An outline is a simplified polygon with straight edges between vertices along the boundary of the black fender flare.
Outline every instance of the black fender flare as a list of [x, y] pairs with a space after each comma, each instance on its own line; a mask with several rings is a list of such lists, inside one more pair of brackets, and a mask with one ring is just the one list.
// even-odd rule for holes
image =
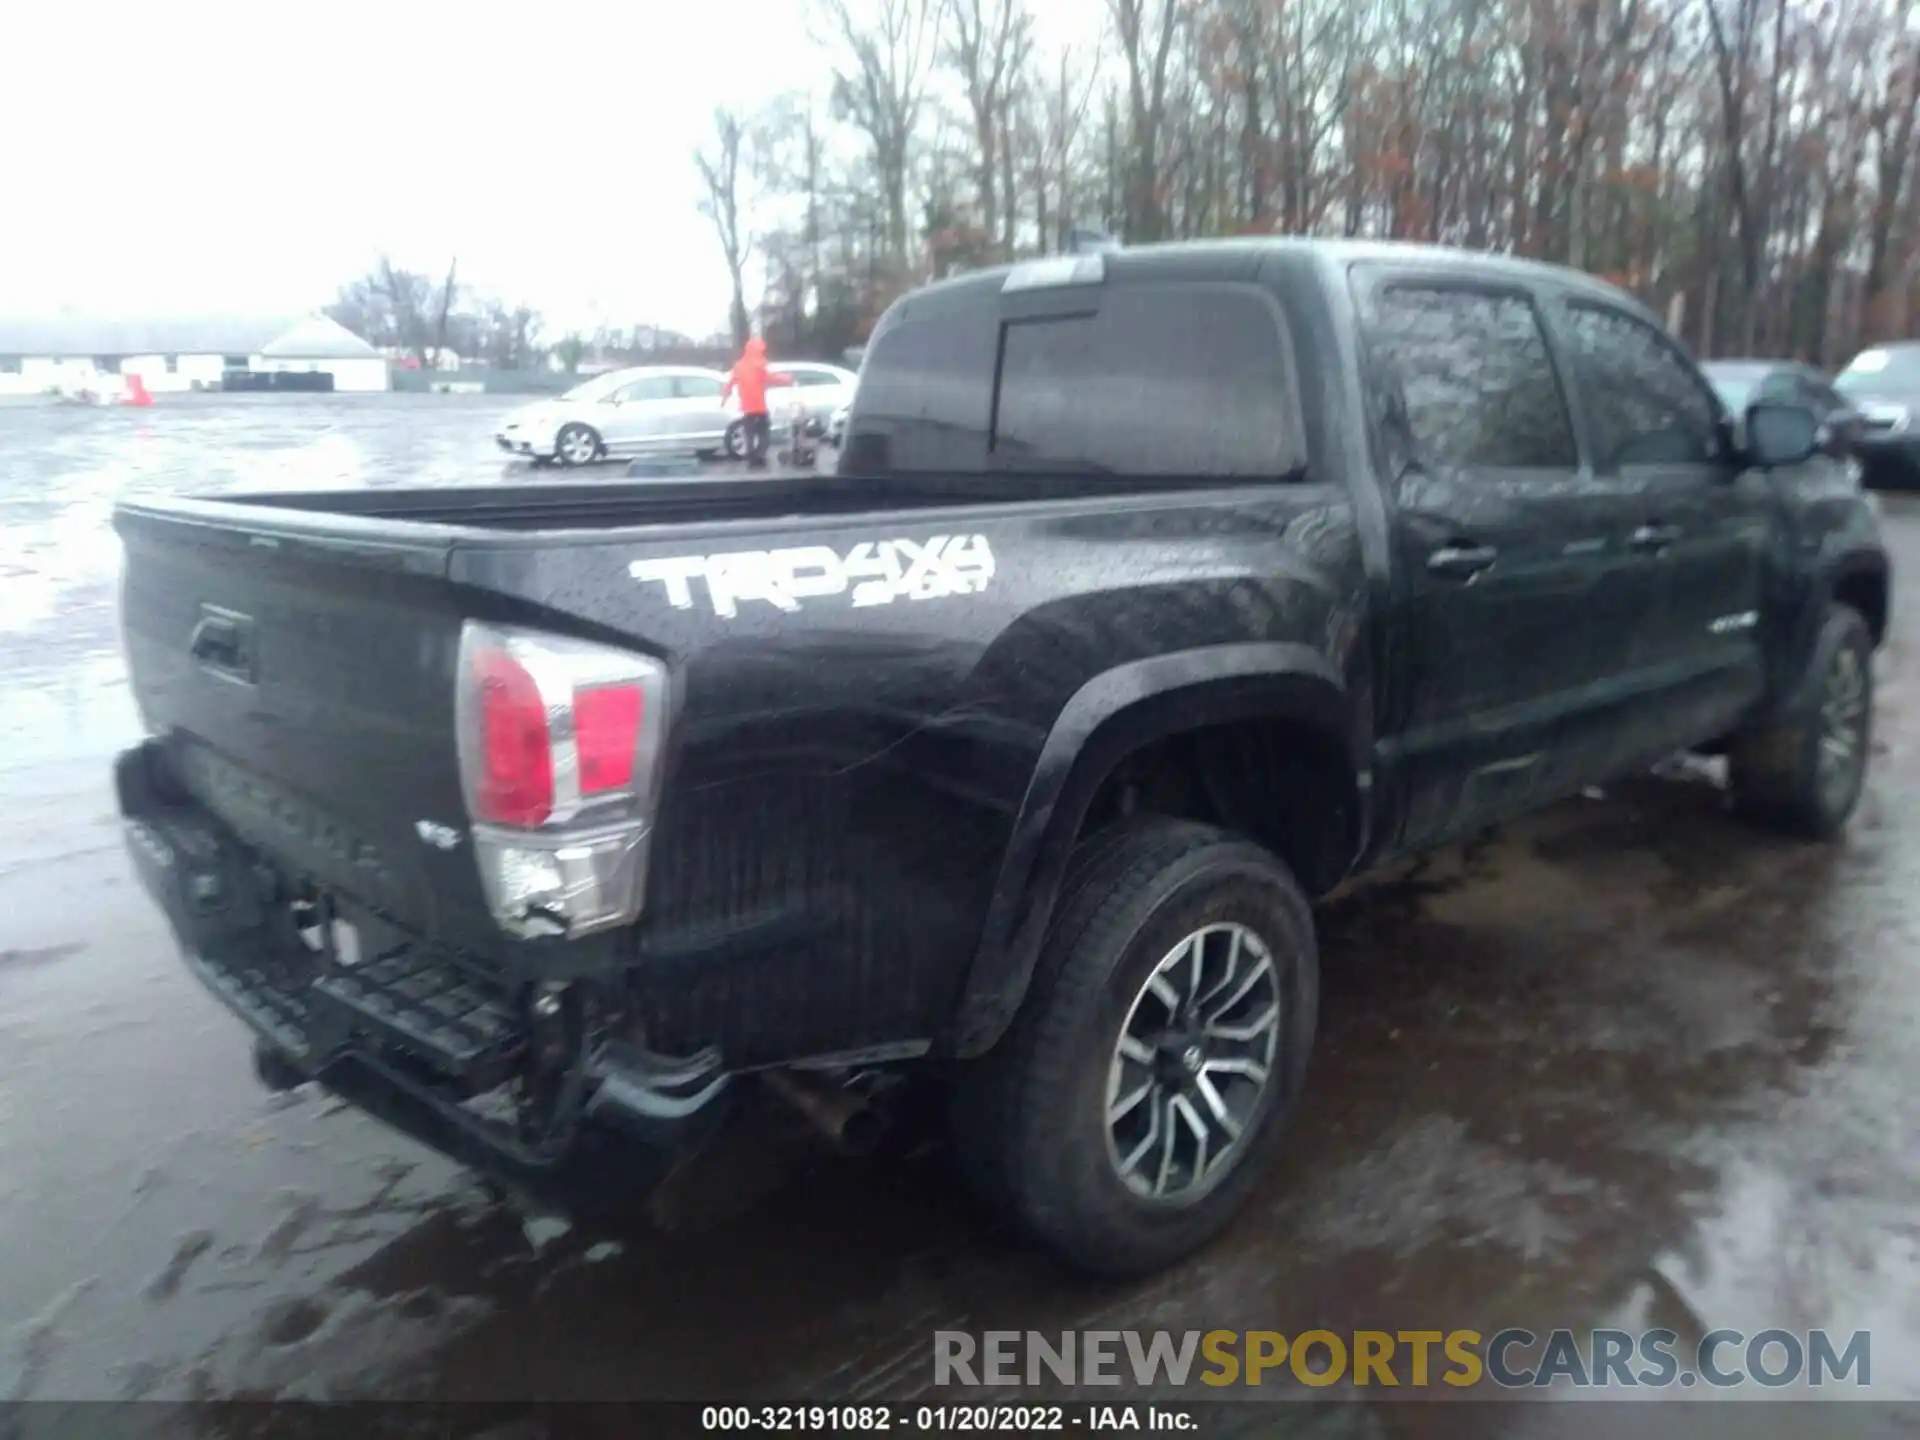
[[1835, 599], [1855, 596], [1861, 587], [1877, 596], [1878, 606], [1865, 606], [1876, 649], [1882, 642], [1890, 614], [1891, 568], [1884, 552], [1869, 547], [1852, 546], [1821, 558], [1804, 580], [1803, 602], [1797, 606], [1776, 665], [1771, 711], [1791, 713], [1806, 699], [1806, 669], [1811, 660], [1826, 608]]
[[1892, 575], [1889, 559], [1877, 542], [1863, 542], [1854, 534], [1843, 538], [1829, 536], [1824, 548], [1803, 550], [1801, 565], [1777, 577], [1766, 650], [1767, 695], [1760, 713], [1747, 724], [1764, 727], [1795, 715], [1809, 697], [1807, 671], [1828, 605], [1841, 597], [1865, 610], [1876, 650], [1883, 641], [1890, 616]]
[[[1073, 841], [1100, 786], [1124, 757], [1148, 743], [1198, 726], [1259, 718], [1298, 720], [1337, 738], [1348, 753], [1358, 785], [1368, 784], [1371, 720], [1357, 712], [1341, 676], [1326, 655], [1308, 645], [1285, 642], [1254, 642], [1209, 646], [1130, 661], [1092, 677], [1067, 701], [1049, 732], [1010, 834], [976, 950], [950, 1028], [948, 1050], [959, 1057], [977, 1056], [997, 1042], [1019, 1008], [1036, 964]], [[1365, 804], [1355, 838], [1356, 854], [1364, 843]]]
[[1877, 613], [1868, 613], [1866, 617], [1872, 630], [1876, 648], [1884, 641], [1886, 628], [1890, 620], [1892, 575], [1889, 559], [1883, 550], [1857, 545], [1842, 552], [1826, 566], [1817, 588], [1817, 598], [1822, 605], [1842, 595], [1855, 585], [1863, 583], [1877, 592]]

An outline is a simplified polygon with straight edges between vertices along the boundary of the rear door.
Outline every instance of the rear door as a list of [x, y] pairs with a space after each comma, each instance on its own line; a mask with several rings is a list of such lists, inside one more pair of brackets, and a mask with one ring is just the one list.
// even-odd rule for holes
[[673, 376], [662, 374], [638, 378], [615, 390], [603, 407], [606, 413], [601, 435], [610, 453], [628, 453], [657, 445], [673, 432], [676, 401]]
[[1561, 309], [1597, 475], [1641, 494], [1628, 543], [1658, 564], [1657, 617], [1647, 636], [1650, 691], [1646, 722], [1623, 765], [1708, 740], [1734, 725], [1765, 690], [1763, 589], [1769, 547], [1776, 532], [1773, 495], [1766, 475], [1741, 469], [1718, 398], [1700, 372], [1662, 329], [1624, 306], [1582, 296], [1568, 298]]
[[698, 447], [719, 446], [731, 417], [721, 401], [725, 383], [720, 377], [688, 372], [674, 375], [673, 382], [676, 407], [673, 433], [676, 439]]
[[1526, 286], [1409, 269], [1367, 267], [1356, 274], [1372, 397], [1389, 469], [1398, 583], [1390, 626], [1399, 686], [1387, 719], [1400, 762], [1401, 846], [1419, 849], [1576, 789], [1606, 773], [1621, 697], [1635, 662], [1634, 639], [1647, 621], [1651, 600], [1648, 571], [1625, 547], [1636, 513], [1633, 494], [1582, 467], [1566, 393], [1534, 292]]

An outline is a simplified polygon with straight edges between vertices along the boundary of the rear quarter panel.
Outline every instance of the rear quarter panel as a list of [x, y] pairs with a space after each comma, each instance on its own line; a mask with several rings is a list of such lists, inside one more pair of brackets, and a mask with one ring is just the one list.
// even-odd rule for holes
[[[644, 916], [632, 939], [638, 1003], [655, 1045], [677, 1051], [717, 1042], [734, 1067], [934, 1040], [961, 990], [1014, 826], [1050, 733], [1070, 698], [1096, 676], [1139, 658], [1243, 642], [1305, 642], [1332, 659], [1358, 695], [1367, 691], [1358, 606], [1364, 589], [1350, 501], [1337, 485], [1297, 484], [861, 515], [857, 520], [746, 522], [625, 536], [460, 545], [451, 562], [454, 583], [511, 618], [631, 645], [637, 637], [672, 668], [676, 708]], [[715, 596], [708, 557], [810, 549], [791, 594]], [[938, 540], [956, 547], [952, 569], [929, 561], [913, 584], [914, 555]], [[875, 568], [870, 577], [833, 576], [833, 558]], [[719, 573], [756, 574], [753, 562], [720, 562]], [[891, 554], [893, 583], [877, 568]]]

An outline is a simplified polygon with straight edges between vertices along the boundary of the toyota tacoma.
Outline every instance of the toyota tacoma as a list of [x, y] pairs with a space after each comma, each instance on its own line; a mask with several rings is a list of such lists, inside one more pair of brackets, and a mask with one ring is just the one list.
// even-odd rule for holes
[[535, 1176], [595, 1153], [687, 1154], [758, 1084], [842, 1135], [905, 1073], [948, 1097], [956, 1154], [977, 1191], [1053, 1252], [1096, 1272], [1146, 1271], [1203, 1244], [1257, 1185], [1303, 1087], [1319, 1001], [1313, 901], [1352, 873], [1456, 838], [1692, 749], [1726, 755], [1732, 809], [1805, 838], [1832, 837], [1857, 805], [1869, 756], [1873, 655], [1887, 627], [1889, 567], [1873, 512], [1811, 412], [1770, 401], [1734, 418], [1650, 312], [1611, 286], [1562, 268], [1423, 247], [1251, 238], [1056, 257], [944, 281], [895, 302], [868, 345], [837, 471], [757, 480], [240, 495], [123, 502], [125, 648], [148, 738], [116, 761], [130, 851], [198, 976], [256, 1032], [258, 1069], [274, 1085], [315, 1079], [457, 1155]]

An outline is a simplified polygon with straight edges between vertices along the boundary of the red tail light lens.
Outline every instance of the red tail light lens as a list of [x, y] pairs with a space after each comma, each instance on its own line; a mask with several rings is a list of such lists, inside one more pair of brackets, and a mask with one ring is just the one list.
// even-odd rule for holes
[[525, 831], [563, 831], [650, 818], [667, 696], [667, 672], [658, 660], [593, 642], [468, 620], [463, 627], [456, 692], [456, 733], [463, 788], [470, 816], [478, 823]]
[[481, 764], [474, 795], [476, 819], [491, 823], [530, 828], [543, 824], [552, 813], [554, 797], [552, 754], [545, 703], [533, 675], [503, 649], [484, 649], [474, 656], [472, 681], [478, 688]]
[[639, 684], [612, 684], [574, 690], [573, 711], [581, 793], [586, 796], [624, 790], [632, 784], [644, 714], [644, 694]]
[[669, 672], [661, 660], [583, 639], [468, 619], [462, 625], [455, 676], [455, 739], [474, 857], [491, 913], [505, 933], [522, 938], [585, 935], [632, 922], [644, 908], [647, 865], [671, 696]]

